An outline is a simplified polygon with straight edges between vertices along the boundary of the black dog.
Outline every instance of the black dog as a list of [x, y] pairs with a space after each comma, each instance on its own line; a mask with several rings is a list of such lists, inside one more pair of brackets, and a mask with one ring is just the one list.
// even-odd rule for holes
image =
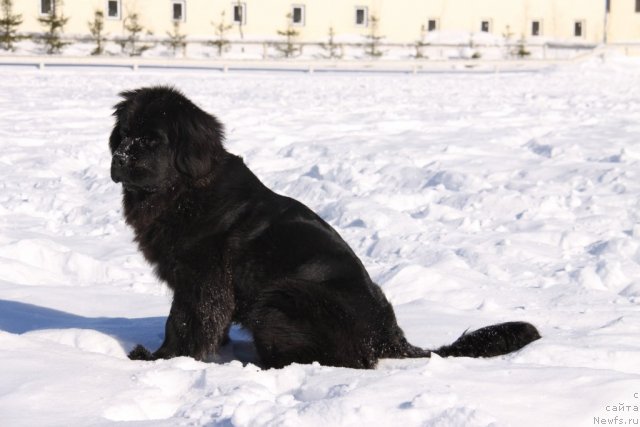
[[[252, 332], [258, 354], [264, 367], [281, 367], [294, 362], [361, 368], [374, 368], [379, 358], [429, 357], [431, 352], [409, 344], [396, 321], [393, 309], [378, 286], [371, 280], [360, 260], [333, 228], [300, 202], [277, 194], [266, 188], [238, 157], [224, 150], [222, 125], [215, 118], [197, 107], [177, 90], [167, 87], [150, 87], [122, 93], [123, 100], [115, 106], [116, 121], [109, 143], [112, 154], [111, 177], [123, 185], [123, 202], [126, 221], [135, 231], [137, 243], [159, 278], [166, 282], [174, 294], [162, 346], [153, 353], [139, 345], [129, 354], [129, 358], [149, 360], [179, 356], [190, 356], [200, 360], [213, 353], [226, 341], [230, 324], [236, 321]], [[433, 351], [442, 356], [490, 357], [512, 352], [541, 337], [535, 327], [525, 322], [512, 322], [487, 327], [462, 336], [453, 344]]]

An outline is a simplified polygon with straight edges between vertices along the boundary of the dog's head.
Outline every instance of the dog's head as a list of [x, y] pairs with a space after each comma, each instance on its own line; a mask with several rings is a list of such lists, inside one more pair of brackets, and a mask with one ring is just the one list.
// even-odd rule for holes
[[108, 143], [112, 153], [111, 176], [114, 182], [122, 182], [126, 191], [153, 192], [173, 186], [179, 182], [196, 182], [213, 173], [215, 166], [224, 153], [223, 144], [223, 129], [217, 119], [200, 109], [176, 89], [164, 86], [155, 86], [121, 93], [123, 100], [116, 105], [114, 114], [116, 121]]

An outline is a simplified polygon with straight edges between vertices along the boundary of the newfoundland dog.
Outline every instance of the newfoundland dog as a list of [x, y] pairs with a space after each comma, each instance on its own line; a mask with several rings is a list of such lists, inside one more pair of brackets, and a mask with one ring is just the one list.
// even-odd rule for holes
[[502, 323], [464, 334], [452, 344], [430, 351], [411, 345], [398, 325], [392, 307], [379, 287], [372, 281], [360, 260], [334, 229], [302, 203], [271, 191], [250, 171], [241, 158], [226, 151], [223, 146], [223, 127], [216, 118], [200, 109], [175, 88], [158, 86], [122, 92], [122, 101], [115, 106], [115, 123], [109, 142], [112, 155], [111, 174], [113, 181], [122, 184], [125, 220], [135, 230], [135, 240], [157, 275], [173, 292], [173, 303], [167, 320], [163, 345], [152, 353], [139, 344], [128, 354], [131, 359], [151, 360], [187, 356], [202, 360], [214, 354], [227, 339], [231, 323], [235, 321], [251, 331], [262, 366], [279, 368], [295, 362], [359, 368], [374, 368], [380, 358], [406, 358], [429, 357], [432, 352], [442, 356], [491, 357], [515, 351], [540, 337], [535, 327], [525, 322]]

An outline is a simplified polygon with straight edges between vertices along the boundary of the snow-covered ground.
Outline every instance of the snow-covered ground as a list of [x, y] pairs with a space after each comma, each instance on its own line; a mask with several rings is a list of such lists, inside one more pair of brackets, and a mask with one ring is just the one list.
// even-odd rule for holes
[[[135, 425], [314, 426], [586, 426], [617, 417], [627, 424], [640, 424], [640, 107], [640, 61], [612, 60], [565, 66], [540, 72], [400, 75], [370, 74], [222, 73], [190, 71], [137, 72], [105, 69], [54, 69], [0, 68], [0, 426], [107, 425], [123, 420]], [[383, 360], [376, 370], [366, 371], [302, 364], [264, 372], [250, 362], [254, 356], [249, 336], [238, 327], [216, 362], [204, 363], [185, 358], [153, 362], [128, 361], [125, 353], [137, 342], [156, 348], [160, 344], [171, 297], [139, 254], [121, 217], [120, 189], [110, 181], [107, 141], [112, 123], [111, 112], [119, 91], [157, 83], [172, 83], [227, 125], [227, 149], [240, 155], [266, 184], [281, 193], [300, 199], [322, 215], [351, 244], [394, 305], [400, 323], [412, 343], [429, 348], [451, 342], [466, 329], [508, 320], [528, 320], [540, 328], [543, 338], [515, 354], [492, 359], [445, 359]]]

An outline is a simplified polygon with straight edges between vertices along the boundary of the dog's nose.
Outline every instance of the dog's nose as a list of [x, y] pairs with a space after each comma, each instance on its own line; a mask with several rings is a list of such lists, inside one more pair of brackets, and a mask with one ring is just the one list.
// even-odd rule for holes
[[116, 154], [112, 157], [111, 172], [111, 177], [114, 182], [118, 183], [122, 181], [123, 175], [123, 170], [126, 162], [126, 158], [121, 155]]

